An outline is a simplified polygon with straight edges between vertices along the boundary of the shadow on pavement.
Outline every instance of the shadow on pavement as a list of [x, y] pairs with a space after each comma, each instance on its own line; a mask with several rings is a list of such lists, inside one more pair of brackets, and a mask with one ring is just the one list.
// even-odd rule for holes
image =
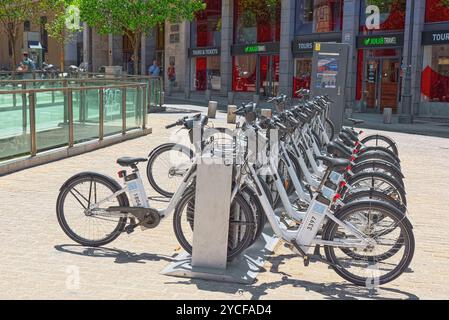
[[[185, 281], [168, 282], [174, 284], [196, 285], [199, 290], [218, 292], [243, 296], [249, 295], [249, 299], [258, 300], [262, 297], [269, 294], [269, 291], [275, 290], [284, 286], [290, 286], [294, 288], [303, 288], [307, 292], [312, 292], [320, 294], [324, 300], [352, 300], [365, 299], [380, 300], [405, 299], [416, 300], [420, 298], [414, 294], [403, 291], [393, 288], [380, 287], [376, 289], [372, 289], [353, 285], [346, 282], [319, 283], [290, 278], [293, 276], [279, 270], [279, 266], [283, 264], [285, 259], [289, 259], [297, 257], [296, 255], [280, 255], [269, 259], [272, 265], [269, 271], [272, 273], [282, 275], [282, 279], [278, 281], [249, 285], [212, 282], [203, 280], [193, 279]], [[261, 272], [268, 272], [264, 270]]]
[[54, 247], [57, 251], [70, 254], [77, 255], [93, 257], [102, 258], [113, 258], [116, 260], [114, 262], [119, 264], [130, 263], [146, 263], [146, 261], [164, 261], [171, 262], [175, 261], [174, 256], [170, 257], [170, 256], [154, 254], [146, 253], [137, 254], [129, 251], [102, 247], [86, 247], [79, 245], [65, 245], [55, 245]]

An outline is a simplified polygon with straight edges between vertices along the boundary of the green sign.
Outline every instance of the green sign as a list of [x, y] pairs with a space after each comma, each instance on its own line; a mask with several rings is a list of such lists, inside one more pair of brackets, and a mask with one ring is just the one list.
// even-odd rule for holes
[[249, 45], [251, 46], [246, 46], [244, 50], [245, 53], [254, 53], [265, 52], [266, 50], [266, 46], [264, 45]]
[[358, 44], [359, 47], [380, 47], [397, 46], [401, 46], [403, 43], [403, 36], [401, 35], [385, 35], [383, 36], [363, 36], [359, 37]]
[[383, 37], [377, 37], [373, 38], [368, 38], [364, 39], [364, 45], [368, 46], [369, 45], [384, 45], [385, 43], [385, 38]]

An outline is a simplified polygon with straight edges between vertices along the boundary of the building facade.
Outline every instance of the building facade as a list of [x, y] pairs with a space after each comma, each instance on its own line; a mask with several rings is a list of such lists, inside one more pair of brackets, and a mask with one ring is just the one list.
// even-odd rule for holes
[[183, 23], [166, 35], [166, 40], [178, 33], [176, 50], [166, 53], [166, 59], [177, 60], [176, 66], [185, 74], [178, 83], [178, 90], [188, 92], [204, 92], [208, 90], [224, 95], [231, 92], [251, 95], [272, 96], [282, 92], [294, 97], [298, 88], [310, 88], [313, 42], [340, 42], [349, 44], [348, 79], [346, 87], [346, 108], [358, 112], [382, 113], [385, 108], [390, 108], [405, 121], [415, 117], [449, 118], [449, 1], [443, 0], [277, 0], [205, 0], [206, 9], [197, 15], [195, 21]]
[[59, 69], [61, 62], [61, 58], [63, 58], [65, 66], [72, 65], [79, 65], [82, 60], [83, 41], [81, 33], [74, 36], [71, 41], [63, 45], [48, 36], [45, 26], [48, 20], [52, 17], [42, 16], [36, 21], [26, 21], [18, 27], [17, 42], [15, 52], [10, 47], [8, 43], [8, 38], [4, 32], [0, 32], [0, 65], [0, 69], [5, 70], [11, 70], [17, 66], [11, 66], [11, 55], [15, 54], [18, 64], [21, 60], [23, 51], [27, 51], [36, 63], [36, 67], [40, 70], [43, 62], [57, 66]]

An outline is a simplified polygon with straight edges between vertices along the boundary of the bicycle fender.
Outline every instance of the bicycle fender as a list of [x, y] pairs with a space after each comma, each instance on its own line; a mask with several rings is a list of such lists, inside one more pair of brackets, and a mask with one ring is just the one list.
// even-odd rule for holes
[[107, 180], [113, 184], [117, 189], [118, 190], [123, 189], [120, 185], [116, 180], [109, 176], [94, 172], [82, 172], [75, 175], [70, 178], [63, 184], [59, 190], [60, 192], [64, 189], [71, 183], [75, 180], [79, 178], [82, 178], [97, 177], [101, 179]]

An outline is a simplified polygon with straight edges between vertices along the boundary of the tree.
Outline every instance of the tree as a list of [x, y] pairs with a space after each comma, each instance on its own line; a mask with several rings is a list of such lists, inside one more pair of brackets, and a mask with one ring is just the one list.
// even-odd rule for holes
[[[179, 22], [183, 20], [193, 20], [196, 12], [205, 8], [203, 1], [199, 0], [78, 0], [78, 3], [81, 15], [81, 20], [87, 23], [87, 25], [93, 28], [100, 34], [104, 35], [109, 34], [122, 35], [126, 36], [129, 40], [134, 53], [135, 61], [138, 62], [138, 51], [140, 47], [142, 35], [148, 34], [155, 27], [163, 23], [167, 20], [171, 22]], [[136, 66], [133, 71], [138, 75], [138, 69]]]
[[14, 72], [17, 65], [17, 58], [15, 54], [17, 47], [17, 42], [19, 30], [19, 26], [23, 25], [25, 21], [33, 21], [35, 20], [40, 9], [39, 5], [35, 5], [28, 0], [0, 0], [0, 29], [7, 34], [9, 48], [13, 52], [10, 56], [12, 69]]
[[77, 6], [78, 0], [41, 0], [41, 7], [52, 15], [51, 20], [46, 23], [45, 27], [50, 38], [54, 39], [60, 46], [60, 70], [64, 71], [65, 51], [65, 45], [72, 41], [77, 32], [82, 31], [79, 22], [79, 14]]

